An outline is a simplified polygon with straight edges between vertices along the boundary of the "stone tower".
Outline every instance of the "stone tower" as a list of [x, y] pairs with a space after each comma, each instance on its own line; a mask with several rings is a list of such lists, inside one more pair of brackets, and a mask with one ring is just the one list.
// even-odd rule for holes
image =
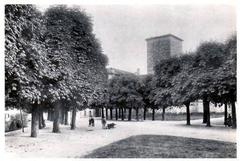
[[146, 39], [147, 43], [147, 73], [150, 74], [154, 74], [154, 67], [160, 60], [169, 58], [172, 56], [180, 56], [182, 53], [182, 42], [183, 40], [171, 34], [166, 34], [168, 35], [157, 36], [159, 37], [154, 37]]

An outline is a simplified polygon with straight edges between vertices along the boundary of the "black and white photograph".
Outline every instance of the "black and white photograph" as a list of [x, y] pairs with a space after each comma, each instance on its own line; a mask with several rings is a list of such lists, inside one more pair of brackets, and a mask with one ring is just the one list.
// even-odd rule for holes
[[177, 159], [181, 158], [198, 159], [229, 158], [237, 161], [237, 133], [238, 112], [237, 100], [237, 0], [221, 1], [210, 0], [197, 3], [180, 1], [165, 2], [161, 1], [153, 3], [146, 1], [118, 2], [109, 0], [101, 3], [98, 1], [69, 3], [65, 1], [54, 3], [50, 1], [23, 3], [3, 3], [4, 14], [1, 18], [4, 22], [2, 30], [4, 34], [2, 47], [4, 50], [2, 79], [4, 86], [2, 110], [4, 122], [3, 126], [4, 158], [13, 160], [35, 158], [43, 160], [53, 158], [68, 159], [147, 159]]

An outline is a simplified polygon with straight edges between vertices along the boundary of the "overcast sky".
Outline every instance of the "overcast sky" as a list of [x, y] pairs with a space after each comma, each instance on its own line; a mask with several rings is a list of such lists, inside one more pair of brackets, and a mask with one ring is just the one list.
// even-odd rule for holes
[[236, 10], [234, 6], [228, 5], [141, 5], [137, 6], [129, 5], [83, 5], [82, 8], [92, 17], [94, 28], [94, 32], [102, 44], [103, 52], [109, 57], [109, 67], [113, 67], [132, 72], [136, 72], [137, 68], [140, 68], [140, 74], [146, 74], [147, 60], [146, 43], [145, 39], [150, 37], [163, 35], [171, 33], [183, 39], [183, 52], [193, 51], [196, 49], [200, 42], [210, 40], [223, 41], [236, 31]]

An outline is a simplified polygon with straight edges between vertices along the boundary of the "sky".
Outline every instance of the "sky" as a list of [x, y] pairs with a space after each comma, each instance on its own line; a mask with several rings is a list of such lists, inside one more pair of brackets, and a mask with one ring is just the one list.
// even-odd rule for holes
[[[224, 42], [229, 37], [236, 32], [236, 10], [235, 6], [230, 4], [228, 5], [224, 4], [220, 5], [198, 5], [194, 4], [182, 5], [162, 5], [159, 4], [155, 5], [80, 5], [80, 8], [84, 9], [88, 15], [92, 17], [94, 33], [101, 43], [103, 49], [103, 53], [107, 55], [109, 59], [109, 63], [108, 67], [112, 67], [132, 72], [136, 72], [138, 67], [141, 74], [146, 74], [147, 68], [147, 58], [146, 43], [145, 39], [151, 37], [163, 35], [171, 33], [183, 39], [183, 52], [188, 52], [195, 51], [198, 46], [201, 42], [214, 40]], [[42, 8], [46, 8], [46, 6], [39, 6]]]

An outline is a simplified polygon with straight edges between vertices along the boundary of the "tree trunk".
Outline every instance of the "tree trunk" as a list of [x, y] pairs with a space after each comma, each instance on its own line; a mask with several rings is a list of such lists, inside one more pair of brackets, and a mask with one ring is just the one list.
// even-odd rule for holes
[[39, 129], [45, 128], [46, 126], [45, 121], [43, 115], [43, 111], [41, 110], [39, 110]]
[[156, 120], [155, 119], [155, 108], [152, 108], [152, 121]]
[[38, 131], [39, 117], [38, 110], [39, 106], [38, 108], [39, 105], [37, 104], [32, 105], [33, 107], [32, 112], [31, 127], [31, 137], [37, 137]]
[[211, 126], [210, 119], [210, 110], [209, 103], [211, 102], [207, 101], [206, 102], [206, 114], [207, 120], [206, 124], [207, 122], [206, 126], [209, 127]]
[[60, 123], [63, 124], [64, 124], [64, 116], [65, 110], [61, 108], [60, 113], [61, 111], [60, 118]]
[[43, 128], [42, 123], [43, 125], [42, 120], [42, 111], [40, 109], [38, 113], [39, 117], [38, 116], [39, 120], [39, 122], [38, 126], [39, 124], [39, 129], [42, 129]]
[[118, 110], [119, 109], [115, 108], [115, 117], [117, 121], [118, 119]]
[[132, 121], [131, 120], [132, 108], [129, 108], [129, 110], [128, 121]]
[[207, 123], [207, 110], [209, 105], [208, 101], [204, 100], [203, 101], [203, 123]]
[[233, 124], [232, 122], [232, 128], [236, 129], [237, 126], [236, 113], [235, 101], [231, 101], [232, 111], [232, 120]]
[[224, 125], [227, 125], [227, 112], [228, 114], [227, 109], [227, 103], [225, 101], [224, 106]]
[[47, 120], [50, 121], [51, 120], [50, 117], [50, 109], [48, 109], [48, 113]]
[[50, 121], [54, 121], [54, 110], [51, 110], [50, 115]]
[[166, 120], [165, 119], [165, 109], [167, 108], [163, 107], [162, 112], [162, 121]]
[[124, 111], [122, 107], [121, 109], [121, 114], [122, 122], [124, 119]]
[[64, 115], [64, 125], [69, 125], [68, 118], [68, 110], [65, 110]]
[[111, 112], [113, 112], [111, 107], [110, 110], [110, 120], [114, 119], [113, 118], [113, 113]]
[[146, 117], [147, 107], [144, 107], [144, 112], [143, 119], [146, 120]]
[[20, 101], [19, 103], [20, 115], [20, 116], [22, 127], [22, 132], [24, 132], [24, 124], [23, 120], [22, 109], [20, 105]]
[[96, 107], [95, 110], [95, 117], [100, 117], [100, 112], [99, 108]]
[[125, 107], [124, 110], [124, 120], [126, 118], [127, 112]]
[[102, 118], [106, 118], [104, 116], [104, 107], [101, 107], [101, 114]]
[[45, 128], [46, 126], [45, 119], [44, 118], [43, 111], [41, 116], [42, 120], [42, 127]]
[[139, 121], [139, 108], [137, 106], [136, 111], [136, 120]]
[[59, 119], [60, 113], [60, 102], [56, 102], [55, 105], [54, 111], [53, 126], [53, 131], [51, 132], [56, 133], [60, 133], [59, 122], [60, 117]]
[[108, 108], [105, 108], [106, 115], [106, 119], [108, 119]]
[[121, 108], [119, 108], [118, 111], [119, 118], [122, 118], [121, 113]]
[[76, 106], [74, 106], [72, 112], [72, 117], [71, 126], [71, 130], [74, 130], [76, 127], [76, 110], [77, 112]]
[[187, 103], [185, 104], [186, 108], [187, 122], [187, 123], [185, 124], [190, 125], [190, 103]]

